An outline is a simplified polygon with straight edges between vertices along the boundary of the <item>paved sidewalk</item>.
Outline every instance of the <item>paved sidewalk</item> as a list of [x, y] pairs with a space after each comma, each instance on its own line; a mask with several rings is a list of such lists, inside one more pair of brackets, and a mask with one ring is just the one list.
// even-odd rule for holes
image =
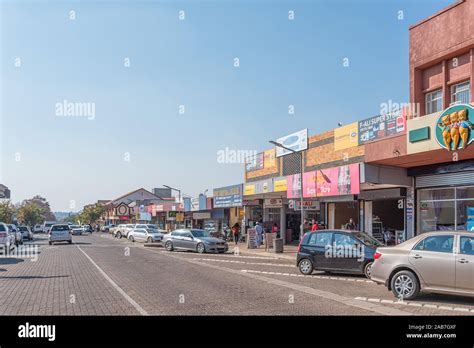
[[[239, 252], [243, 254], [249, 254], [256, 255], [264, 257], [272, 257], [294, 261], [296, 260], [296, 256], [298, 247], [297, 245], [284, 245], [284, 249], [283, 253], [276, 253], [270, 248], [267, 252], [263, 244], [260, 248], [252, 249], [248, 249], [246, 243], [239, 243], [238, 248]], [[229, 251], [234, 253], [235, 246], [234, 242], [229, 242]]]

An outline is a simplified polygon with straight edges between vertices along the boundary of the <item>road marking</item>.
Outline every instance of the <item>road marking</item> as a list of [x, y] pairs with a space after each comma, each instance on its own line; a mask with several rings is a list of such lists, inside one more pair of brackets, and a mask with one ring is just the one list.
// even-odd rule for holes
[[246, 262], [244, 261], [230, 260], [214, 259], [204, 258], [193, 258], [193, 260], [211, 261], [214, 262], [234, 263], [241, 264], [253, 265], [272, 266], [285, 267], [289, 267], [293, 268], [295, 267], [294, 265], [286, 264], [280, 264], [266, 263]]
[[474, 309], [459, 307], [454, 308], [450, 306], [438, 305], [431, 304], [427, 303], [414, 302], [408, 301], [394, 301], [374, 298], [358, 297], [353, 298], [359, 301], [372, 302], [376, 302], [392, 304], [408, 306], [428, 308], [451, 311], [468, 312], [474, 312]]
[[82, 250], [80, 246], [76, 246], [86, 257], [98, 270], [111, 285], [121, 294], [141, 315], [148, 315], [148, 313], [136, 302], [121, 288], [102, 270], [86, 252]]
[[[355, 280], [350, 278], [340, 277], [334, 277], [315, 275], [314, 275], [292, 274], [279, 272], [269, 272], [269, 274], [288, 276], [309, 277], [307, 278], [325, 279], [343, 281], [354, 281], [370, 283], [374, 283], [373, 281], [366, 279], [357, 279]], [[251, 270], [247, 270], [243, 269], [245, 270], [241, 270], [241, 272], [254, 273], [259, 273], [268, 274], [263, 271]], [[250, 264], [252, 263], [247, 263]]]

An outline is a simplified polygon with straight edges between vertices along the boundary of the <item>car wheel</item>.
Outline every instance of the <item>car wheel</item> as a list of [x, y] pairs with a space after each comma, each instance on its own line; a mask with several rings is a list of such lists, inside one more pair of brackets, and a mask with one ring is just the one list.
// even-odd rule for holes
[[313, 271], [313, 266], [312, 262], [308, 259], [304, 258], [306, 259], [303, 259], [299, 262], [298, 267], [301, 273], [307, 275], [311, 274]]
[[393, 276], [391, 280], [391, 288], [394, 295], [398, 298], [404, 300], [409, 300], [413, 299], [418, 295], [420, 290], [420, 286], [417, 278], [413, 272], [409, 271], [400, 271]]
[[174, 248], [173, 247], [172, 242], [168, 241], [165, 244], [165, 249], [168, 251], [173, 251]]
[[72, 240], [70, 240], [69, 239], [68, 244], [72, 244]]
[[122, 236], [121, 232], [117, 232], [116, 236], [119, 240], [120, 238], [121, 240]]
[[135, 242], [134, 238], [131, 234], [128, 239], [132, 242]]
[[364, 267], [364, 274], [369, 280], [371, 276], [371, 269], [373, 265], [373, 261], [370, 261], [366, 263]]
[[153, 243], [153, 241], [152, 237], [149, 237], [147, 240], [148, 243]]
[[52, 245], [52, 242], [50, 240], [49, 245]]
[[197, 252], [202, 254], [203, 253], [205, 252], [205, 247], [203, 243], [198, 243], [197, 247], [196, 248]]

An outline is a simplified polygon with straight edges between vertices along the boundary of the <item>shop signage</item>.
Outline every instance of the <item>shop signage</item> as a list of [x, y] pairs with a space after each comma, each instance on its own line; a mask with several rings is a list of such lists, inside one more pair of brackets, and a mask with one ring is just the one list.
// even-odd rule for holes
[[264, 200], [264, 207], [267, 208], [277, 208], [282, 207], [282, 199], [281, 199], [268, 198]]
[[262, 152], [263, 153], [258, 153], [258, 154], [247, 157], [245, 162], [246, 164], [246, 170], [247, 172], [255, 170], [259, 170], [264, 168], [264, 153]]
[[277, 164], [275, 147], [274, 149], [266, 150], [264, 153], [264, 167], [265, 169], [269, 169], [276, 168]]
[[354, 122], [354, 123], [341, 127], [334, 129], [334, 146], [335, 150], [340, 150], [352, 147], [358, 146], [358, 122]]
[[251, 195], [255, 194], [255, 185], [253, 184], [245, 184], [244, 189], [244, 195]]
[[199, 209], [200, 203], [199, 205], [200, 201], [199, 198], [191, 198], [191, 211], [197, 211], [201, 210]]
[[245, 184], [244, 187], [244, 195], [252, 195], [257, 194], [268, 193], [273, 192], [273, 184], [272, 179], [266, 179], [268, 180], [263, 180], [257, 181], [250, 183]]
[[219, 208], [238, 207], [242, 206], [243, 196], [243, 184], [235, 185], [219, 188], [213, 189], [213, 205], [215, 208]]
[[129, 208], [126, 204], [122, 203], [120, 205], [116, 207], [116, 214], [119, 215], [129, 215], [130, 213]]
[[193, 219], [197, 220], [206, 219], [210, 219], [211, 217], [211, 213], [209, 212], [200, 212], [198, 213], [193, 213]]
[[128, 220], [129, 218], [129, 216], [119, 216], [119, 220]]
[[258, 199], [254, 199], [256, 200], [244, 200], [243, 203], [244, 206], [259, 206], [260, 204], [260, 200]]
[[435, 136], [437, 141], [440, 146], [448, 151], [462, 149], [466, 148], [474, 139], [473, 129], [474, 117], [474, 108], [467, 104], [458, 104], [450, 107], [443, 111], [437, 121]]
[[276, 192], [283, 192], [287, 191], [287, 181], [286, 177], [282, 177], [284, 178], [275, 178], [273, 181], [273, 191]]
[[[307, 210], [311, 211], [316, 210], [320, 210], [320, 205], [319, 201], [303, 201], [303, 208], [305, 211]], [[289, 200], [289, 205], [288, 203], [289, 208], [295, 210], [300, 211], [301, 209], [301, 201], [299, 200]]]
[[170, 221], [176, 221], [176, 219], [178, 212], [174, 211], [168, 211], [167, 214], [167, 220]]
[[[359, 194], [360, 187], [359, 164], [352, 164], [313, 171], [304, 173], [303, 178], [303, 197], [307, 198], [344, 195]], [[287, 198], [300, 198], [300, 175], [298, 174], [287, 176]]]
[[358, 122], [358, 140], [359, 144], [363, 144], [405, 132], [406, 128], [406, 118], [404, 110], [399, 111], [401, 112], [379, 115]]
[[257, 238], [256, 229], [254, 228], [249, 228], [251, 229], [247, 229], [248, 241], [248, 248], [251, 249], [257, 248]]
[[[296, 132], [286, 136], [280, 138], [276, 140], [276, 142], [292, 150], [297, 152], [305, 150], [308, 148], [308, 129], [303, 129], [303, 130]], [[293, 153], [293, 152], [277, 146], [276, 149], [276, 157], [280, 157], [289, 154]]]

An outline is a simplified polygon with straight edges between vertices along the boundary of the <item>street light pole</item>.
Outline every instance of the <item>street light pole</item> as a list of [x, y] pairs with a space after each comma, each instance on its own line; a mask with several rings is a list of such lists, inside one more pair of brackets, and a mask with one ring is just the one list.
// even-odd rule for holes
[[162, 186], [171, 190], [177, 191], [178, 193], [178, 202], [181, 203], [181, 190], [171, 187], [167, 185], [164, 185]]
[[[300, 205], [301, 213], [300, 217], [301, 221], [300, 226], [300, 240], [303, 238], [304, 234], [304, 215], [303, 194], [303, 178], [304, 168], [303, 157], [303, 153], [301, 150], [299, 153], [301, 162], [300, 165]], [[270, 143], [276, 146], [284, 149], [293, 153], [298, 153], [298, 152], [279, 143], [275, 141], [270, 141]]]

